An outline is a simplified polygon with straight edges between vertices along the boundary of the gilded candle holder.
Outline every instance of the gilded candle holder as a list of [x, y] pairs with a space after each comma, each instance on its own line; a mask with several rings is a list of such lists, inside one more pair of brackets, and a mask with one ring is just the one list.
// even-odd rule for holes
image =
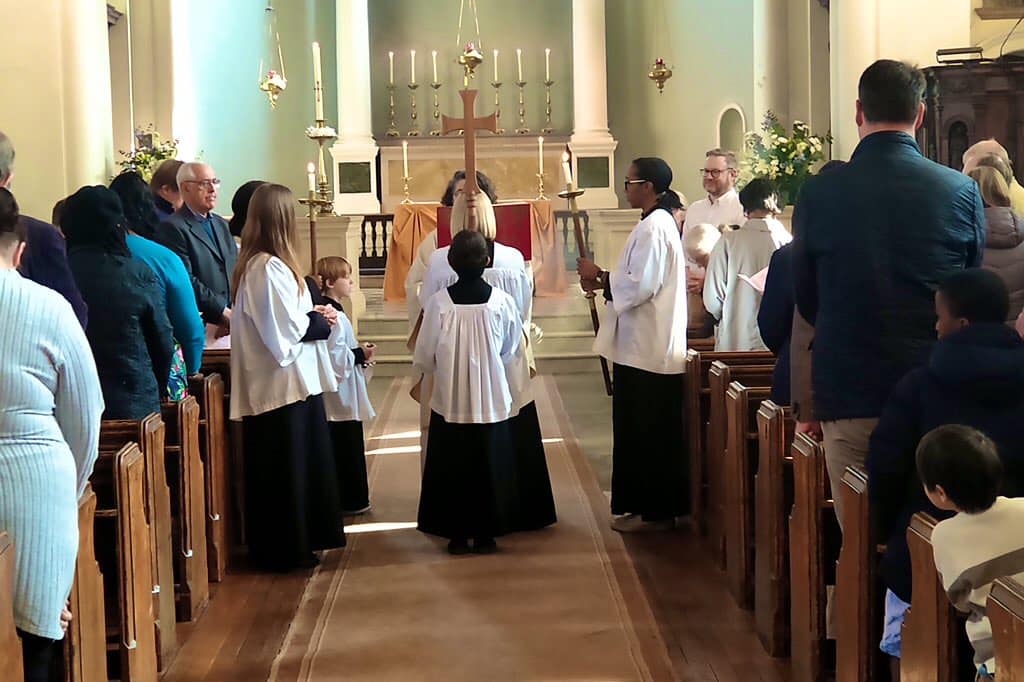
[[434, 120], [434, 127], [429, 134], [436, 137], [441, 135], [440, 122], [439, 97], [439, 90], [442, 85], [440, 82], [433, 82], [429, 84], [433, 91], [433, 111], [432, 116]]
[[392, 83], [387, 86], [389, 95], [389, 126], [386, 132], [386, 137], [399, 137], [400, 133], [396, 125], [395, 102], [394, 95], [396, 86]]
[[318, 144], [317, 184], [318, 188], [317, 195], [320, 201], [324, 202], [333, 207], [333, 197], [327, 177], [324, 149], [325, 144], [337, 137], [337, 132], [322, 119], [317, 119], [313, 126], [308, 126], [305, 132], [307, 137]]
[[524, 88], [527, 83], [524, 81], [519, 81], [515, 84], [518, 86], [518, 93], [519, 97], [518, 101], [519, 127], [515, 130], [516, 134], [523, 135], [530, 133], [530, 129], [526, 126], [525, 119], [525, 115], [526, 111], [525, 107]]
[[500, 135], [505, 134], [506, 130], [500, 126], [500, 122], [502, 113], [500, 103], [500, 89], [503, 84], [499, 81], [494, 81], [490, 83], [494, 90], [494, 99], [495, 113], [497, 124], [495, 134]]
[[410, 181], [413, 177], [403, 175], [402, 179], [403, 185], [403, 193], [404, 197], [400, 203], [403, 204], [411, 204], [412, 202], [410, 195]]
[[538, 194], [535, 200], [547, 200], [548, 198], [544, 192], [544, 178], [543, 173], [539, 172], [535, 175], [538, 179]]
[[545, 127], [540, 131], [545, 134], [549, 134], [553, 132], [552, 121], [551, 122], [552, 110], [551, 87], [555, 82], [551, 80], [547, 80], [544, 82], [545, 88], [545, 98], [546, 102], [545, 107]]
[[417, 137], [421, 135], [418, 125], [417, 98], [416, 91], [420, 85], [411, 81], [408, 85], [410, 92], [410, 116], [412, 128], [406, 134], [410, 137]]

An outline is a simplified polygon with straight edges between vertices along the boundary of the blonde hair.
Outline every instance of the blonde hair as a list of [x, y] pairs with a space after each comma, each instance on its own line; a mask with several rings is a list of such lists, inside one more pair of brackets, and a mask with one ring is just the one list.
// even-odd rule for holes
[[315, 265], [315, 277], [319, 282], [322, 293], [326, 291], [329, 282], [338, 280], [353, 272], [352, 266], [345, 258], [337, 256], [330, 256], [318, 259]]
[[996, 169], [990, 166], [978, 166], [967, 173], [978, 185], [982, 199], [986, 206], [999, 207], [1010, 207], [1011, 203], [1008, 184], [1002, 174]]
[[[483, 192], [476, 194], [475, 199], [476, 230], [486, 239], [492, 241], [496, 238], [496, 219], [493, 206], [488, 196]], [[465, 192], [456, 197], [452, 209], [450, 223], [450, 230], [452, 237], [459, 232], [465, 230], [468, 222], [467, 199]]]
[[231, 290], [234, 301], [250, 261], [261, 254], [268, 254], [281, 260], [293, 272], [300, 294], [305, 285], [294, 246], [296, 239], [296, 222], [294, 206], [294, 197], [290, 189], [282, 185], [269, 183], [261, 186], [254, 192], [249, 204], [246, 222], [242, 234], [242, 242], [237, 264], [232, 275]]
[[702, 223], [692, 227], [683, 234], [683, 247], [685, 255], [691, 260], [700, 263], [709, 257], [714, 247], [721, 237], [721, 231], [717, 226], [707, 223]]

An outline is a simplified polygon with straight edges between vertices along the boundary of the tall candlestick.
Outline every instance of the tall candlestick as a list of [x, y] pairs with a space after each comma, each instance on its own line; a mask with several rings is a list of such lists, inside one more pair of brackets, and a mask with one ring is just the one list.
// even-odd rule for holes
[[550, 72], [550, 59], [551, 49], [546, 47], [545, 52], [545, 81], [551, 81]]
[[394, 84], [394, 52], [390, 50], [388, 54], [389, 60], [389, 84], [392, 85]]
[[543, 154], [544, 138], [542, 137], [538, 137], [538, 159], [539, 173], [543, 176], [544, 168]]
[[433, 78], [432, 82], [436, 83], [438, 82], [437, 67], [437, 51], [433, 50], [431, 54], [432, 56], [432, 66]]
[[324, 121], [322, 89], [322, 82], [321, 59], [320, 46], [318, 42], [312, 42], [312, 53], [314, 72], [315, 117], [317, 121]]
[[416, 60], [416, 51], [411, 49], [410, 53], [411, 75], [410, 82], [415, 84], [416, 72], [415, 64]]
[[408, 142], [403, 140], [402, 143], [403, 170], [403, 177], [409, 177], [408, 162]]
[[499, 79], [498, 58], [499, 52], [497, 49], [493, 49], [494, 73], [494, 78], [493, 82], [500, 82]]
[[312, 193], [316, 191], [316, 168], [314, 162], [309, 162], [307, 165], [307, 173], [308, 191]]
[[517, 61], [517, 72], [518, 78], [517, 82], [523, 82], [522, 67], [522, 50], [518, 48], [516, 49]]

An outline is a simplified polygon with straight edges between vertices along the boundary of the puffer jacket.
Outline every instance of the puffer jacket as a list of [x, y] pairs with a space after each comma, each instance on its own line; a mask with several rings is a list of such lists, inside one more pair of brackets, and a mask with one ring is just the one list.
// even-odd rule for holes
[[1024, 235], [1022, 231], [1021, 218], [1010, 207], [986, 207], [985, 215], [987, 225], [986, 240], [982, 266], [1000, 276], [1009, 290], [1010, 304], [1008, 323], [1013, 323], [1024, 307]]

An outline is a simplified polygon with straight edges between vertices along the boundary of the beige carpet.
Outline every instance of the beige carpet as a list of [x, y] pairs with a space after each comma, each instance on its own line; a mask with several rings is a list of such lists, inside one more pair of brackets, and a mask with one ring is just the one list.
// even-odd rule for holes
[[607, 503], [579, 450], [553, 380], [540, 379], [538, 401], [559, 521], [550, 529], [500, 538], [498, 555], [449, 557], [443, 541], [415, 531], [419, 486], [417, 406], [408, 396], [409, 379], [395, 379], [367, 441], [373, 512], [349, 526], [349, 547], [329, 554], [309, 585], [269, 679], [279, 682], [354, 680], [494, 681], [547, 680], [611, 681], [676, 679], [653, 616], [621, 539], [607, 527]]

